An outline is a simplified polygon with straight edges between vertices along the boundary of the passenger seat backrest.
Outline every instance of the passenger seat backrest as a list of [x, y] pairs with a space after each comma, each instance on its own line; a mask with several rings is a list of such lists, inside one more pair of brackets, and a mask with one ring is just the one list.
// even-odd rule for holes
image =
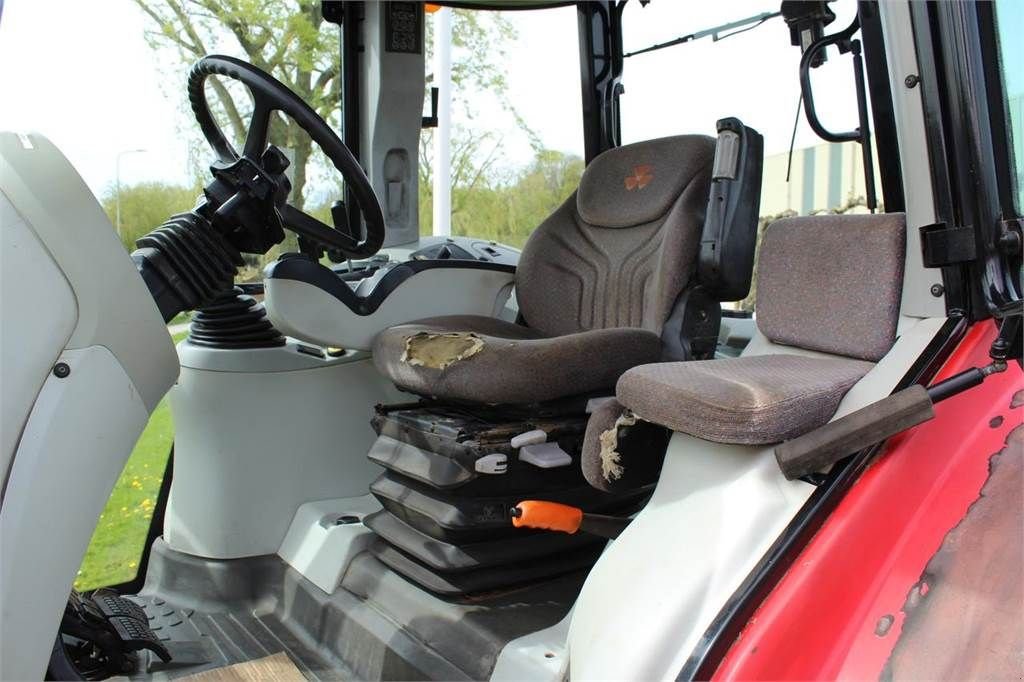
[[901, 212], [869, 215], [822, 215], [782, 219], [768, 226], [763, 237], [758, 265], [756, 320], [759, 329], [771, 342], [876, 362], [889, 351], [895, 340], [903, 280], [905, 245], [905, 216]]
[[578, 190], [534, 231], [524, 248], [516, 275], [517, 300], [527, 325], [547, 335], [563, 335], [587, 330], [616, 327], [642, 327], [659, 333], [679, 293], [693, 279], [710, 183], [716, 141], [711, 137], [690, 135], [661, 138], [612, 149], [595, 158], [584, 172]]

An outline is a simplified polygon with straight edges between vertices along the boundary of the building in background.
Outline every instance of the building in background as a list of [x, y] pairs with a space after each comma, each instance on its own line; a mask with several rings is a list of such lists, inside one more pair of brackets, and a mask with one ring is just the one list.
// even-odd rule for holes
[[[801, 215], [834, 210], [854, 204], [866, 204], [865, 182], [861, 149], [857, 142], [827, 143], [793, 151], [792, 164], [787, 182], [788, 152], [765, 157], [760, 216], [775, 216], [791, 211]], [[876, 162], [876, 189], [881, 203], [881, 183]]]

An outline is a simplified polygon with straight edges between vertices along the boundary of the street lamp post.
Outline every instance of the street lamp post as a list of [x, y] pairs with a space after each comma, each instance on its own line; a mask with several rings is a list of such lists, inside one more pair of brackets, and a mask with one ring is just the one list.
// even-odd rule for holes
[[134, 153], [143, 153], [148, 150], [142, 149], [131, 149], [129, 150], [123, 150], [117, 153], [115, 164], [115, 229], [119, 239], [121, 236], [121, 214], [120, 191], [120, 162], [123, 155]]
[[450, 147], [451, 125], [451, 92], [452, 86], [451, 71], [452, 9], [445, 7], [434, 13], [435, 31], [434, 49], [435, 53], [434, 80], [438, 88], [437, 125], [434, 132], [435, 150], [435, 162], [433, 192], [433, 235], [450, 236], [451, 232], [451, 152]]

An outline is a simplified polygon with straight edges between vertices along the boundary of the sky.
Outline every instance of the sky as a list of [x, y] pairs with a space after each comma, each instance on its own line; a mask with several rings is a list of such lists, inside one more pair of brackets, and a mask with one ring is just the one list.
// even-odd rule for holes
[[145, 44], [143, 15], [126, 0], [5, 0], [0, 25], [0, 129], [42, 132], [62, 150], [95, 193], [114, 183], [118, 152], [142, 148], [148, 151], [121, 156], [122, 182], [164, 179], [181, 182], [187, 178], [187, 149], [180, 142], [180, 113], [165, 96], [165, 87], [184, 87], [184, 72], [180, 84], [164, 82], [155, 53]]
[[[709, 38], [626, 59], [622, 81], [625, 91], [621, 98], [623, 142], [684, 133], [714, 134], [718, 118], [737, 116], [764, 134], [767, 155], [788, 150], [799, 96], [799, 49], [790, 45], [788, 29], [781, 18], [775, 18], [743, 34], [717, 42]], [[549, 146], [582, 155], [582, 133], [576, 13], [572, 7], [544, 11], [507, 13], [519, 32], [508, 74], [512, 101]], [[778, 9], [778, 3], [767, 0], [731, 0], [727, 2], [684, 2], [676, 0], [654, 0], [645, 7], [634, 1], [627, 5], [622, 21], [625, 53], [708, 28]], [[822, 121], [835, 131], [847, 131], [857, 127], [852, 65], [849, 56], [837, 56], [830, 50], [830, 61], [811, 74], [815, 100]], [[852, 20], [856, 3], [845, 0], [832, 4], [837, 18], [828, 31], [843, 29]], [[821, 142], [802, 119], [796, 139], [797, 149]]]
[[[167, 64], [144, 41], [145, 18], [130, 0], [4, 0], [0, 28], [0, 129], [40, 131], [50, 137], [73, 163], [96, 194], [114, 185], [118, 157], [122, 184], [151, 180], [187, 182], [190, 165], [183, 132], [193, 121], [179, 110], [176, 98], [185, 81], [185, 69], [172, 54]], [[693, 132], [713, 133], [717, 118], [736, 115], [765, 134], [766, 154], [787, 150], [799, 93], [797, 75], [798, 49], [789, 45], [788, 31], [781, 19], [773, 19], [751, 31], [718, 43], [707, 39], [626, 60], [622, 106], [624, 141]], [[560, 9], [507, 13], [520, 35], [510, 48], [507, 69], [510, 99], [547, 147], [582, 155], [582, 133], [575, 9]], [[735, 0], [704, 3], [655, 0], [646, 7], [630, 2], [623, 19], [625, 51], [777, 8], [771, 0]], [[833, 129], [850, 129], [856, 125], [850, 57], [836, 57], [815, 73], [814, 84], [822, 119]], [[505, 138], [504, 162], [511, 166], [528, 163], [532, 153], [510, 116], [482, 97], [481, 116], [473, 124], [484, 123]], [[854, 0], [841, 0], [833, 5], [839, 17], [829, 30], [844, 28], [852, 16]], [[795, 147], [817, 144], [817, 139], [802, 121]]]

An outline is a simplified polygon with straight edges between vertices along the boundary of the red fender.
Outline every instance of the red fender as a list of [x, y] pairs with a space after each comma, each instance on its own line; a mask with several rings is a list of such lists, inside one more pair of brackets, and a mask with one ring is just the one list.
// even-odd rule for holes
[[[856, 482], [755, 613], [718, 666], [714, 679], [878, 679], [888, 664], [904, 677], [951, 679], [986, 672], [982, 659], [998, 658], [1005, 642], [979, 641], [974, 627], [972, 641], [965, 641], [964, 624], [973, 617], [975, 627], [992, 614], [992, 575], [983, 583], [959, 589], [946, 581], [942, 571], [925, 570], [938, 552], [959, 540], [951, 534], [980, 496], [990, 474], [990, 460], [1003, 449], [1011, 430], [1021, 425], [1024, 408], [1010, 406], [1024, 400], [1024, 375], [1016, 361], [1005, 372], [989, 377], [982, 385], [936, 405], [936, 418], [890, 440], [878, 460]], [[996, 334], [995, 324], [990, 321], [974, 324], [935, 378], [935, 382], [966, 369], [989, 364], [988, 350]], [[1020, 598], [1012, 596], [1020, 562], [1002, 568], [1011, 603], [1006, 603], [1006, 590], [1000, 598], [1012, 617], [1001, 626], [990, 626], [993, 638], [1002, 630], [1019, 631]], [[945, 631], [962, 630], [953, 637], [920, 640], [920, 618], [944, 621]], [[912, 622], [918, 639], [918, 652], [898, 651], [901, 661], [892, 652]], [[945, 591], [947, 617], [918, 607], [927, 602], [937, 604]], [[1020, 542], [1011, 531], [987, 544]], [[962, 617], [949, 617], [949, 603], [956, 604], [958, 590]], [[1006, 523], [1019, 525], [1019, 502], [1005, 511], [1014, 518]], [[1018, 653], [1006, 652], [1002, 665], [1013, 664]], [[976, 536], [992, 532], [991, 516]], [[938, 654], [936, 646], [960, 648]], [[998, 571], [991, 566], [974, 571]]]

